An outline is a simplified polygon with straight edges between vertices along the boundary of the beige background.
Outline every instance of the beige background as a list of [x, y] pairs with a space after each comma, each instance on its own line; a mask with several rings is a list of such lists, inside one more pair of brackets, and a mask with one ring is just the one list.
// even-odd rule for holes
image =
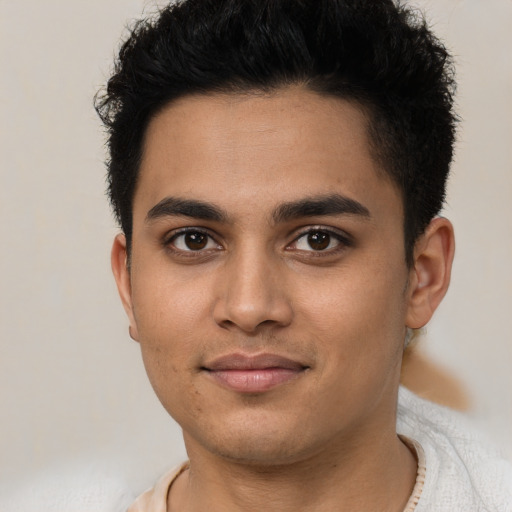
[[[131, 482], [150, 482], [155, 475], [184, 457], [179, 430], [167, 416], [146, 381], [137, 345], [131, 341], [110, 273], [109, 248], [115, 229], [104, 195], [103, 136], [92, 107], [92, 95], [104, 81], [125, 22], [139, 16], [144, 6], [143, 0], [0, 0], [1, 133], [0, 216], [0, 479], [4, 485], [23, 474], [39, 474], [55, 464], [86, 459], [108, 461]], [[423, 346], [464, 382], [472, 398], [474, 419], [512, 456], [512, 337], [510, 328], [512, 313], [512, 102], [512, 0], [422, 0], [437, 31], [457, 56], [460, 86], [458, 100], [463, 121], [445, 214], [455, 222], [458, 244], [452, 289], [428, 330]]]

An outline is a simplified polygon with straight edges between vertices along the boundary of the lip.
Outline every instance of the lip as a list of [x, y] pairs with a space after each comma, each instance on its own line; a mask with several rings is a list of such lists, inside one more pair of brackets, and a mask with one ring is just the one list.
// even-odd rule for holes
[[296, 378], [303, 374], [309, 367], [295, 360], [274, 354], [249, 355], [238, 353], [234, 353], [215, 359], [202, 367], [217, 383], [231, 390], [242, 393], [261, 393], [267, 391]]

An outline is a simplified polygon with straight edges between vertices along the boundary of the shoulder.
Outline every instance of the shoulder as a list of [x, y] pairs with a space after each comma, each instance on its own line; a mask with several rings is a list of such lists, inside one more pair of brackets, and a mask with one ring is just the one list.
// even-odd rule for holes
[[397, 423], [397, 432], [413, 439], [421, 444], [425, 453], [426, 463], [426, 478], [421, 498], [416, 512], [430, 511], [435, 512], [502, 512], [512, 510], [512, 465], [502, 457], [499, 451], [479, 432], [474, 428], [466, 417], [448, 408], [440, 406], [419, 398], [404, 388], [400, 388]]
[[178, 476], [189, 467], [188, 462], [167, 472], [156, 482], [155, 486], [140, 495], [127, 510], [126, 512], [159, 512], [167, 509], [167, 497], [171, 486]]

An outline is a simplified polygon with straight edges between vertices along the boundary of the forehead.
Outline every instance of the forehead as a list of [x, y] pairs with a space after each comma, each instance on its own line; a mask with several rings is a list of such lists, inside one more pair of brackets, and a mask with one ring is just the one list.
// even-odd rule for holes
[[400, 204], [396, 188], [381, 170], [372, 155], [367, 133], [368, 118], [362, 108], [351, 102], [327, 96], [322, 96], [301, 87], [291, 87], [268, 94], [259, 93], [198, 95], [183, 97], [166, 106], [150, 123], [146, 133], [138, 186], [135, 194], [134, 215], [142, 215], [167, 195], [217, 202], [238, 208], [241, 204], [274, 207], [281, 202], [297, 200], [309, 195], [326, 195], [334, 191], [358, 199], [385, 192]]

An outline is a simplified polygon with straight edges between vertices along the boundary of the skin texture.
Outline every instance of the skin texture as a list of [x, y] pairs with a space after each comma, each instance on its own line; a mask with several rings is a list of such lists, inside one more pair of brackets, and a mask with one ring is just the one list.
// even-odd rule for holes
[[[416, 462], [395, 434], [397, 392], [406, 327], [419, 328], [428, 321], [448, 287], [453, 248], [453, 230], [446, 219], [435, 219], [417, 243], [413, 268], [406, 267], [403, 238], [403, 213], [399, 191], [373, 161], [366, 136], [367, 118], [358, 106], [296, 87], [269, 94], [187, 96], [167, 106], [149, 124], [134, 202], [132, 251], [128, 265], [124, 235], [117, 236], [112, 250], [112, 265], [134, 340], [139, 341], [148, 376], [162, 404], [182, 427], [192, 468], [178, 479], [169, 497], [170, 510], [341, 510], [390, 510], [401, 511], [414, 485]], [[232, 354], [281, 356], [300, 364], [302, 369], [293, 378], [262, 392], [244, 393], [222, 385], [206, 370], [216, 358]], [[333, 197], [333, 193], [358, 203], [368, 212], [278, 216], [285, 203]], [[207, 203], [223, 214], [223, 218], [196, 218], [204, 214], [173, 215], [154, 207], [169, 197]], [[206, 238], [201, 250], [191, 250], [181, 230], [188, 227]], [[329, 242], [324, 250], [312, 245], [308, 233]]]

